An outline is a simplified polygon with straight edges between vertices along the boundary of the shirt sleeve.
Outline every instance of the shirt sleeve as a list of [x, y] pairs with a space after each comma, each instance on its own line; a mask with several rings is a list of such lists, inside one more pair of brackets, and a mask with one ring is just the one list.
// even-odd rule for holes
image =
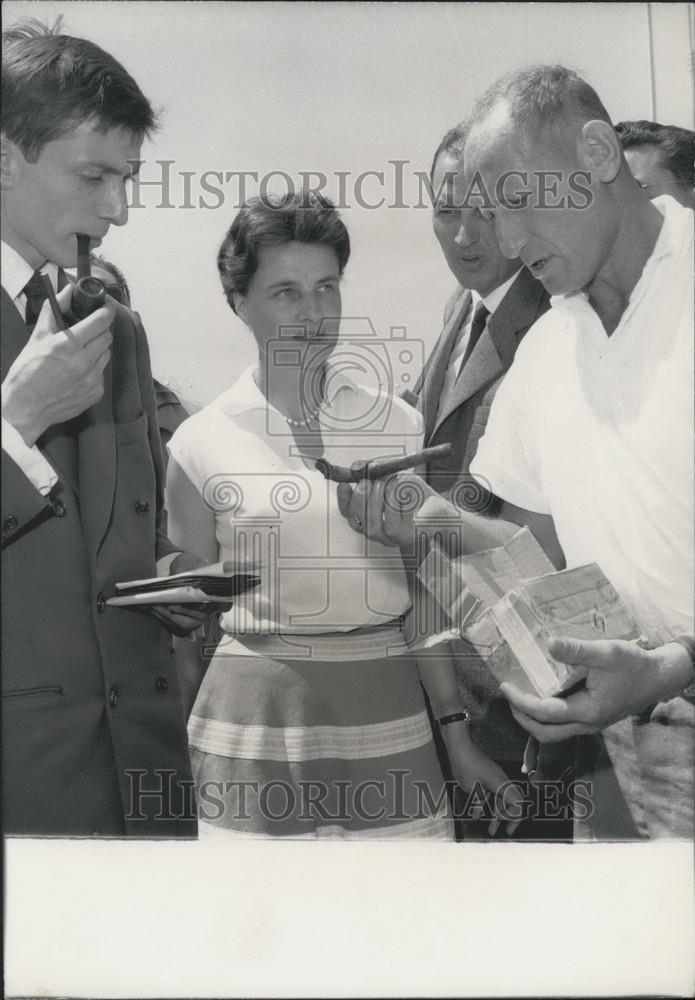
[[46, 496], [58, 481], [58, 476], [49, 462], [37, 446], [29, 447], [15, 427], [8, 421], [2, 418], [2, 444], [5, 451], [26, 476], [41, 495]]
[[216, 440], [212, 426], [212, 416], [201, 410], [201, 413], [189, 418], [178, 427], [166, 445], [170, 458], [174, 460], [202, 496], [209, 465], [208, 454], [211, 440]]
[[[538, 439], [534, 415], [535, 383], [533, 373], [520, 357], [522, 343], [514, 363], [502, 382], [494, 398], [485, 431], [479, 442], [476, 455], [470, 467], [471, 473], [484, 488], [504, 500], [528, 511], [545, 514], [551, 513], [543, 487], [538, 452]], [[522, 361], [517, 368], [517, 360]]]

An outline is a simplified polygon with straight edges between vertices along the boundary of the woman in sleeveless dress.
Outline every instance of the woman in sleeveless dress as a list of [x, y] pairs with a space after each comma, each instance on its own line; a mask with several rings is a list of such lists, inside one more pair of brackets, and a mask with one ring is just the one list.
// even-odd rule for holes
[[[170, 536], [187, 550], [253, 571], [262, 579], [258, 589], [243, 596], [220, 619], [221, 635], [213, 647], [189, 720], [189, 745], [197, 791], [201, 835], [372, 838], [454, 838], [445, 785], [434, 746], [416, 659], [403, 638], [403, 619], [412, 604], [400, 552], [356, 534], [339, 513], [335, 485], [315, 468], [318, 457], [343, 466], [370, 457], [407, 454], [422, 446], [420, 414], [379, 386], [361, 387], [348, 374], [359, 363], [384, 372], [389, 360], [368, 326], [363, 350], [337, 342], [341, 311], [340, 280], [350, 252], [348, 232], [330, 201], [307, 192], [280, 199], [253, 199], [240, 210], [220, 249], [218, 264], [227, 302], [253, 333], [258, 347], [258, 364], [242, 373], [234, 385], [177, 429], [171, 441], [167, 493]], [[462, 734], [465, 781], [481, 778], [490, 789], [505, 780]], [[454, 685], [432, 695], [436, 711], [463, 716]]]

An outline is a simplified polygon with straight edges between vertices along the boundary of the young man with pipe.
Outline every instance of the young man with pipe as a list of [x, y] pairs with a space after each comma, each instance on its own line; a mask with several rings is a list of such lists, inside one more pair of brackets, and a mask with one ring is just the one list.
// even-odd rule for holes
[[153, 110], [133, 79], [113, 57], [89, 42], [52, 32], [32, 21], [3, 35], [2, 106], [2, 289], [3, 783], [4, 829], [9, 835], [195, 837], [196, 825], [183, 712], [165, 629], [184, 635], [205, 620], [209, 606], [155, 606], [150, 613], [108, 606], [114, 582], [189, 569], [203, 560], [175, 549], [162, 532], [162, 460], [147, 344], [142, 327], [130, 311], [108, 298], [105, 305], [62, 332], [47, 302], [46, 274], [57, 291], [57, 305], [67, 315], [74, 291], [63, 270], [75, 266], [78, 234], [87, 234], [93, 250], [113, 226], [127, 221], [126, 187], [138, 164], [142, 141], [154, 126]]

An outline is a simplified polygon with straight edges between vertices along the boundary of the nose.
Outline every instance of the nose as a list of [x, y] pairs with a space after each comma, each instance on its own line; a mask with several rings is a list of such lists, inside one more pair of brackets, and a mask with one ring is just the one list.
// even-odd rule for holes
[[455, 242], [461, 249], [479, 242], [480, 236], [480, 220], [478, 214], [475, 210], [467, 209], [462, 209], [460, 213], [459, 228], [455, 238]]
[[300, 304], [299, 317], [300, 321], [309, 324], [314, 327], [317, 327], [323, 317], [323, 313], [320, 307], [316, 294], [308, 294], [303, 296]]
[[518, 258], [527, 241], [522, 212], [510, 210], [499, 207], [495, 211], [495, 231], [502, 255], [510, 259]]
[[106, 186], [100, 206], [99, 211], [100, 218], [114, 225], [121, 226], [126, 224], [128, 217], [128, 209], [125, 185], [119, 178], [114, 177], [111, 183]]

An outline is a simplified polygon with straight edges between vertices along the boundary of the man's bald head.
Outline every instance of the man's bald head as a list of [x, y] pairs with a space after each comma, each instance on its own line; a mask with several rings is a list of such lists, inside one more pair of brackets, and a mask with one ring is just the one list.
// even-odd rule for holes
[[502, 251], [509, 257], [518, 256], [552, 294], [565, 294], [589, 287], [614, 252], [618, 236], [626, 221], [647, 204], [630, 173], [607, 111], [594, 89], [574, 72], [561, 66], [531, 66], [507, 75], [488, 88], [473, 108], [464, 154], [466, 181], [471, 190], [482, 190], [489, 203], [482, 209], [493, 217]]
[[551, 130], [559, 134], [569, 130], [577, 134], [586, 122], [596, 119], [611, 124], [610, 116], [595, 90], [572, 70], [558, 65], [536, 65], [520, 69], [501, 78], [490, 86], [476, 103], [469, 120], [469, 126], [478, 125], [492, 115], [506, 113], [516, 129], [526, 135], [541, 133]]

